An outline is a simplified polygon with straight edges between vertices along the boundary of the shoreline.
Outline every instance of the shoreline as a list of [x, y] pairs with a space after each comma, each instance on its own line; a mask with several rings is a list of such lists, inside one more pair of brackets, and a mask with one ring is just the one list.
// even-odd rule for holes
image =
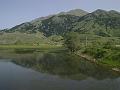
[[76, 55], [81, 57], [91, 62], [96, 64], [101, 65], [101, 64], [106, 66], [111, 68], [109, 69], [112, 70], [112, 71], [120, 73], [120, 69], [119, 68], [111, 67], [110, 65], [101, 63], [97, 61], [96, 60], [96, 59], [88, 55], [82, 54], [76, 54]]
[[[24, 50], [27, 54], [26, 46], [29, 51], [29, 49], [36, 49], [37, 52], [41, 51], [40, 52], [44, 50], [47, 50], [52, 52], [55, 51], [59, 51], [63, 50], [63, 47], [57, 46], [56, 47], [52, 46], [47, 47], [41, 46], [31, 46], [27, 47], [25, 44], [25, 46], [23, 45], [9, 45], [11, 46], [5, 45], [7, 46], [2, 46], [4, 47], [0, 48], [1, 51], [5, 51], [6, 52], [10, 50], [11, 52], [15, 52], [15, 50], [19, 51], [18, 52], [19, 55], [19, 52], [23, 52]], [[78, 52], [74, 53], [74, 54], [87, 60], [98, 65], [103, 65], [109, 68], [111, 69], [109, 70], [113, 70], [112, 71], [120, 73], [120, 69], [115, 67], [111, 67], [113, 66], [106, 63], [103, 63], [96, 60], [96, 59], [89, 55], [85, 54], [83, 54], [79, 52], [77, 53]], [[18, 50], [16, 49], [20, 49], [21, 50]], [[23, 48], [23, 51], [22, 50]], [[14, 51], [11, 51], [12, 50]]]

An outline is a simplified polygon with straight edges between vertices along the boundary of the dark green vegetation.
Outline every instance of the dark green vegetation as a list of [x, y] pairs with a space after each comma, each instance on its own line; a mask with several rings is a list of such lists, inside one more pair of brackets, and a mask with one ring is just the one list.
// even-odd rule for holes
[[120, 47], [118, 47], [116, 46], [117, 42], [113, 39], [106, 40], [106, 41], [98, 39], [99, 40], [93, 40], [95, 41], [88, 42], [87, 35], [86, 38], [85, 42], [81, 42], [80, 39], [80, 35], [79, 37], [78, 33], [72, 32], [68, 34], [67, 33], [65, 40], [66, 38], [65, 43], [65, 45], [68, 49], [69, 50], [72, 52], [76, 52], [77, 55], [81, 54], [81, 56], [85, 54], [88, 59], [90, 59], [87, 57], [91, 57], [90, 58], [92, 57], [93, 60], [100, 63], [108, 64], [110, 67], [119, 68], [120, 68]]
[[71, 33], [67, 33], [65, 37], [65, 42], [64, 43], [66, 47], [67, 48], [69, 49], [67, 50], [71, 50], [69, 51], [74, 52], [80, 49], [80, 41], [79, 34], [75, 32], [69, 32]]
[[[72, 10], [68, 12], [63, 12], [58, 14], [45, 17], [36, 19], [30, 22], [23, 23], [14, 27], [10, 29], [1, 30], [0, 33], [0, 45], [1, 43], [0, 49], [5, 47], [1, 45], [3, 45], [7, 46], [5, 48], [10, 48], [12, 44], [13, 45], [12, 49], [15, 46], [19, 47], [14, 51], [21, 53], [22, 52], [26, 53], [29, 52], [33, 53], [32, 52], [36, 51], [36, 49], [40, 48], [41, 45], [44, 46], [48, 45], [48, 47], [51, 46], [55, 47], [65, 45], [68, 49], [70, 51], [75, 53], [78, 52], [86, 54], [93, 57], [94, 58], [98, 61], [102, 63], [108, 64], [114, 67], [120, 67], [120, 58], [119, 60], [120, 54], [120, 46], [119, 48], [120, 42], [120, 12], [115, 11], [113, 10], [109, 11], [101, 10], [99, 9], [91, 13], [87, 13], [86, 11], [80, 10], [76, 9], [78, 10]], [[35, 48], [26, 49], [26, 46], [34, 47], [34, 46], [39, 48], [33, 49]], [[23, 47], [22, 50], [18, 48]], [[18, 46], [21, 45], [20, 47]]]

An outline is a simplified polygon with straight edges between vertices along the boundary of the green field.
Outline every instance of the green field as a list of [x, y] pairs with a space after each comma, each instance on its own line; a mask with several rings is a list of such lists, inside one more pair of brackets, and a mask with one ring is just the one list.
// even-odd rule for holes
[[40, 52], [46, 52], [44, 51], [49, 52], [64, 50], [63, 46], [59, 45], [50, 45], [46, 44], [42, 44], [38, 46], [26, 45], [0, 45], [0, 52], [14, 53], [27, 53]]
[[56, 48], [63, 47], [60, 45], [50, 45], [46, 44], [42, 44], [40, 45], [0, 45], [0, 49], [43, 49]]

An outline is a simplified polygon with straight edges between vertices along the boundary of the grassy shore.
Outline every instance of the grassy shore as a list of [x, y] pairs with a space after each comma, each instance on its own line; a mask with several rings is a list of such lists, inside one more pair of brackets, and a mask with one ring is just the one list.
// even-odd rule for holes
[[65, 49], [62, 45], [54, 45], [43, 44], [39, 45], [0, 45], [0, 52], [6, 52], [11, 53], [9, 52], [13, 53], [11, 52], [16, 53], [22, 53], [20, 54], [24, 53], [28, 53], [39, 52], [57, 52], [62, 50], [66, 50]]
[[[5, 52], [9, 53], [13, 52], [14, 53], [20, 53], [18, 54], [22, 53], [21, 54], [27, 53], [40, 52], [66, 52], [65, 49], [66, 51], [65, 47], [64, 47], [61, 45], [54, 45], [42, 44], [40, 45], [0, 45], [0, 52], [3, 53], [2, 50], [5, 51], [3, 50], [8, 50]], [[109, 67], [114, 68], [119, 68], [120, 66], [120, 62], [115, 60], [104, 60], [100, 61], [93, 58], [95, 57], [91, 58], [93, 57], [86, 54], [82, 55], [84, 54], [78, 53], [76, 54], [87, 59], [93, 62], [96, 62], [100, 64], [103, 64]]]
[[46, 44], [43, 44], [39, 45], [0, 45], [0, 49], [26, 49], [24, 48], [31, 49], [38, 49], [43, 48], [43, 49], [56, 48], [62, 47], [62, 45], [50, 45]]

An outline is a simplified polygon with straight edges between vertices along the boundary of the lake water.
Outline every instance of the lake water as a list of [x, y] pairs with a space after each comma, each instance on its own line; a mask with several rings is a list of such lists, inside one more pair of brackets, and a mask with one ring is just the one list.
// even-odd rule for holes
[[32, 54], [20, 54], [10, 55], [6, 56], [6, 57], [2, 55], [0, 61], [0, 90], [120, 90], [120, 75], [117, 73], [113, 72], [110, 70], [102, 66], [99, 66], [81, 58], [73, 55], [70, 56], [66, 54], [56, 53], [36, 53]]

